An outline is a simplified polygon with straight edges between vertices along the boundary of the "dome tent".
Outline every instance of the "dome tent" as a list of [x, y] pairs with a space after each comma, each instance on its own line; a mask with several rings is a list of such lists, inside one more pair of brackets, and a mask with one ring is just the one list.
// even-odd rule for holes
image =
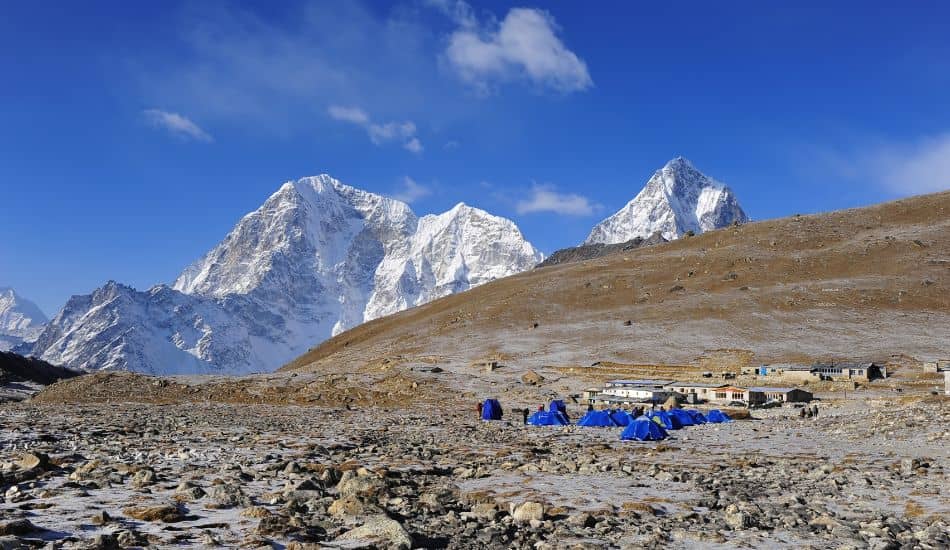
[[682, 422], [676, 417], [665, 411], [659, 410], [647, 412], [646, 416], [662, 427], [668, 430], [679, 429], [683, 427]]
[[582, 418], [577, 421], [577, 426], [592, 427], [613, 427], [621, 425], [612, 417], [610, 411], [604, 410], [590, 410]]
[[482, 409], [482, 420], [502, 420], [502, 409], [497, 399], [486, 399], [483, 404]]
[[666, 430], [648, 418], [642, 417], [632, 421], [621, 433], [620, 440], [626, 440], [649, 441], [658, 441], [668, 437]]
[[560, 411], [538, 411], [531, 415], [528, 420], [528, 424], [536, 426], [568, 425], [568, 423]]
[[690, 409], [686, 411], [692, 418], [694, 424], [704, 424], [708, 422], [706, 416], [702, 414], [699, 410], [694, 409]]
[[668, 413], [671, 417], [675, 418], [684, 426], [691, 426], [696, 424], [691, 414], [684, 410], [676, 408], [668, 411]]
[[633, 416], [629, 413], [623, 410], [618, 409], [610, 411], [610, 415], [613, 421], [619, 426], [626, 426], [634, 420]]
[[715, 423], [720, 423], [731, 422], [732, 420], [728, 415], [716, 409], [710, 411], [706, 416], [708, 422]]

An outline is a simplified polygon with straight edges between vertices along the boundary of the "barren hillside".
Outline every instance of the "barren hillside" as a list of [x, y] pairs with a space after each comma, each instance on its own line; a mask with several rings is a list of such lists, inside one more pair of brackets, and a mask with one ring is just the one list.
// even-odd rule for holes
[[359, 326], [328, 340], [290, 364], [283, 370], [357, 368], [385, 359], [396, 363], [458, 365], [492, 357], [521, 369], [548, 366], [588, 365], [597, 361], [656, 364], [692, 364], [717, 353], [763, 362], [826, 359], [882, 359], [901, 353], [916, 357], [950, 356], [950, 191], [858, 209], [752, 223], [594, 260], [533, 270]]

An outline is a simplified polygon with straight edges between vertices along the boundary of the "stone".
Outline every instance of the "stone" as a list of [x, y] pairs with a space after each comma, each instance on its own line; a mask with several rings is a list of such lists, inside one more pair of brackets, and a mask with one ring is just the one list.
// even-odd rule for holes
[[343, 517], [349, 516], [352, 517], [378, 513], [381, 511], [377, 506], [363, 501], [354, 496], [350, 495], [333, 501], [327, 509], [327, 513], [332, 516]]
[[102, 526], [107, 524], [111, 522], [112, 520], [111, 516], [107, 512], [103, 510], [93, 515], [90, 521], [94, 525]]
[[387, 486], [383, 480], [373, 476], [368, 475], [362, 476], [355, 476], [350, 472], [346, 472], [336, 488], [340, 497], [352, 496], [361, 499], [376, 499], [387, 491]]
[[543, 519], [544, 513], [544, 507], [541, 503], [529, 501], [516, 506], [512, 503], [512, 508], [511, 515], [514, 520], [520, 522], [528, 522], [531, 520], [539, 520]]
[[20, 470], [33, 472], [46, 470], [50, 468], [50, 463], [49, 458], [46, 454], [37, 452], [22, 453], [19, 458], [15, 463], [16, 467]]
[[95, 536], [88, 547], [88, 550], [119, 550], [121, 547], [115, 535], [109, 534], [100, 534]]
[[389, 548], [409, 550], [412, 545], [412, 539], [400, 523], [385, 516], [376, 516], [370, 518], [361, 526], [346, 532], [335, 539], [335, 541], [365, 541], [380, 544], [384, 544]]
[[493, 502], [480, 502], [471, 507], [471, 512], [473, 517], [486, 521], [491, 521], [495, 520], [499, 513], [497, 505]]
[[156, 482], [156, 474], [151, 468], [144, 468], [135, 472], [131, 480], [131, 485], [136, 488], [141, 488], [152, 485]]
[[126, 516], [143, 521], [172, 523], [184, 520], [184, 516], [176, 505], [168, 505], [129, 507], [122, 510]]
[[207, 507], [213, 509], [225, 509], [239, 506], [246, 507], [252, 504], [250, 499], [243, 491], [240, 486], [232, 483], [224, 483], [210, 486], [206, 492], [210, 502]]
[[521, 379], [524, 384], [531, 385], [537, 385], [544, 381], [544, 377], [543, 377], [534, 370], [530, 370], [522, 376]]
[[26, 519], [19, 519], [1, 523], [0, 524], [0, 536], [13, 535], [20, 536], [44, 530], [36, 526]]

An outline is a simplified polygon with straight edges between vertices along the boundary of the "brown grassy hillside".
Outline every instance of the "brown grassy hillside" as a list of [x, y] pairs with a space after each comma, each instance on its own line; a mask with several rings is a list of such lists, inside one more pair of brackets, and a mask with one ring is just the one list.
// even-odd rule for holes
[[596, 361], [663, 364], [698, 363], [701, 357], [724, 353], [760, 362], [829, 358], [876, 359], [900, 353], [918, 357], [950, 356], [950, 191], [858, 209], [750, 223], [660, 245], [585, 262], [536, 269], [365, 324], [330, 339], [288, 365], [283, 370], [362, 367], [383, 360], [400, 364], [462, 365], [491, 356], [520, 367], [587, 365]]

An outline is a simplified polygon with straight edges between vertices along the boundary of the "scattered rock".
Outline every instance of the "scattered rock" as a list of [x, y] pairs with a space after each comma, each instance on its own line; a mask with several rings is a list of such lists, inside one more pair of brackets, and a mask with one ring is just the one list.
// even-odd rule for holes
[[340, 535], [334, 541], [364, 541], [381, 544], [385, 544], [388, 548], [408, 550], [412, 545], [412, 539], [400, 523], [384, 516], [376, 516], [369, 519], [361, 526]]

